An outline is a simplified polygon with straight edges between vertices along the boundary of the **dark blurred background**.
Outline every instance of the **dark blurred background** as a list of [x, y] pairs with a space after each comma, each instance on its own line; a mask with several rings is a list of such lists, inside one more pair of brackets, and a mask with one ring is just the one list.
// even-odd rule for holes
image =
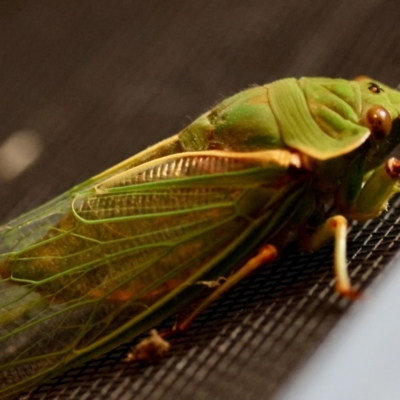
[[[94, 0], [75, 1], [0, 1], [0, 220], [4, 222], [50, 199], [78, 183], [168, 136], [175, 134], [193, 119], [225, 97], [254, 84], [262, 84], [282, 77], [322, 76], [350, 78], [364, 73], [395, 87], [400, 81], [400, 51], [399, 5], [396, 1], [362, 0], [302, 1], [244, 0], [193, 1], [175, 0], [118, 1]], [[274, 270], [251, 278], [207, 311], [186, 337], [174, 341], [172, 354], [158, 366], [141, 367], [121, 363], [126, 347], [41, 387], [32, 395], [32, 399], [74, 398], [129, 399], [191, 398], [196, 399], [268, 399], [308, 359], [348, 308], [348, 303], [337, 298], [332, 289], [331, 252], [329, 248], [312, 258], [296, 252], [283, 258]], [[389, 221], [377, 225], [355, 226], [350, 240], [349, 257], [357, 268], [353, 278], [363, 289], [384, 266], [395, 250], [391, 246], [377, 249], [368, 229], [383, 237]], [[373, 250], [379, 252], [380, 266], [364, 260], [374, 258]], [[393, 230], [386, 243], [391, 243], [397, 234]]]

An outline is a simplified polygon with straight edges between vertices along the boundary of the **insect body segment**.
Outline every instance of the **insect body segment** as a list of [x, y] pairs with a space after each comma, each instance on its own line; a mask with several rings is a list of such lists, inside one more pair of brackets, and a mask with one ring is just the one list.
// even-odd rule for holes
[[[198, 306], [194, 315], [252, 270], [273, 259], [290, 241], [297, 240], [306, 249], [314, 251], [329, 238], [335, 238], [334, 266], [339, 293], [351, 297], [355, 294], [348, 278], [345, 252], [347, 217], [361, 220], [378, 216], [386, 207], [388, 199], [396, 192], [399, 173], [399, 160], [383, 160], [400, 139], [397, 121], [400, 110], [400, 92], [370, 80], [351, 81], [323, 78], [287, 79], [248, 89], [223, 101], [179, 133], [77, 186], [55, 200], [0, 227], [0, 399], [10, 398], [69, 368], [107, 351], [145, 331], [198, 297], [204, 286], [196, 283], [227, 277], [226, 282]], [[182, 326], [190, 326], [191, 316]]]

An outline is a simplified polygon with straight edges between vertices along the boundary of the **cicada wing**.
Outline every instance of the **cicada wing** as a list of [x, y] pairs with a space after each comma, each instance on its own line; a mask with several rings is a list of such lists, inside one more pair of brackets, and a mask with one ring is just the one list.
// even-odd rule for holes
[[[61, 197], [59, 201], [50, 203], [47, 214], [44, 206], [38, 214], [29, 213], [30, 220], [18, 220], [2, 230], [4, 242], [9, 244], [0, 263], [0, 394], [16, 393], [61, 370], [76, 359], [83, 360], [102, 352], [126, 339], [126, 331], [132, 337], [173, 312], [180, 294], [196, 292], [194, 283], [205, 277], [216, 277], [236, 262], [226, 257], [262, 226], [263, 236], [267, 237], [279, 232], [289, 214], [275, 211], [291, 198], [289, 209], [295, 209], [298, 202], [293, 195], [301, 196], [301, 186], [288, 175], [288, 161], [269, 157], [239, 156], [232, 153], [209, 152], [205, 153], [187, 153], [162, 158], [117, 174], [91, 188], [75, 193], [74, 198]], [[257, 238], [242, 248], [240, 255], [244, 256], [263, 238]]]

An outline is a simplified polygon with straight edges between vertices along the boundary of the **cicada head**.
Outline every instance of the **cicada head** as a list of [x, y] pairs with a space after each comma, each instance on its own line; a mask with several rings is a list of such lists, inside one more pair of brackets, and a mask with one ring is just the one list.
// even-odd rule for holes
[[400, 142], [400, 91], [392, 88], [378, 81], [363, 76], [356, 79], [357, 84], [359, 85], [361, 97], [361, 118], [360, 123], [368, 127], [370, 131], [370, 135], [368, 141], [370, 147], [367, 158], [367, 169], [371, 169], [382, 163], [385, 159], [395, 148]]

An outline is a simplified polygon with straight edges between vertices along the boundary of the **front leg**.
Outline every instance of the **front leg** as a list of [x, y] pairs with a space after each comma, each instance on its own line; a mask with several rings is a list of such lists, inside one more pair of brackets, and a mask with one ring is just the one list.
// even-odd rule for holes
[[392, 195], [400, 191], [398, 184], [400, 176], [400, 160], [391, 157], [385, 164], [375, 169], [365, 183], [358, 196], [354, 204], [349, 211], [345, 213], [346, 217], [361, 221], [378, 217], [381, 213], [387, 209], [387, 204]]
[[346, 258], [347, 226], [348, 226], [346, 218], [340, 215], [332, 217], [325, 221], [314, 233], [309, 236], [302, 238], [301, 243], [304, 250], [312, 252], [317, 250], [330, 239], [334, 238], [334, 270], [336, 279], [336, 283], [335, 287], [337, 292], [342, 296], [353, 300], [359, 297], [359, 293], [352, 289], [349, 276], [348, 275], [348, 268]]

